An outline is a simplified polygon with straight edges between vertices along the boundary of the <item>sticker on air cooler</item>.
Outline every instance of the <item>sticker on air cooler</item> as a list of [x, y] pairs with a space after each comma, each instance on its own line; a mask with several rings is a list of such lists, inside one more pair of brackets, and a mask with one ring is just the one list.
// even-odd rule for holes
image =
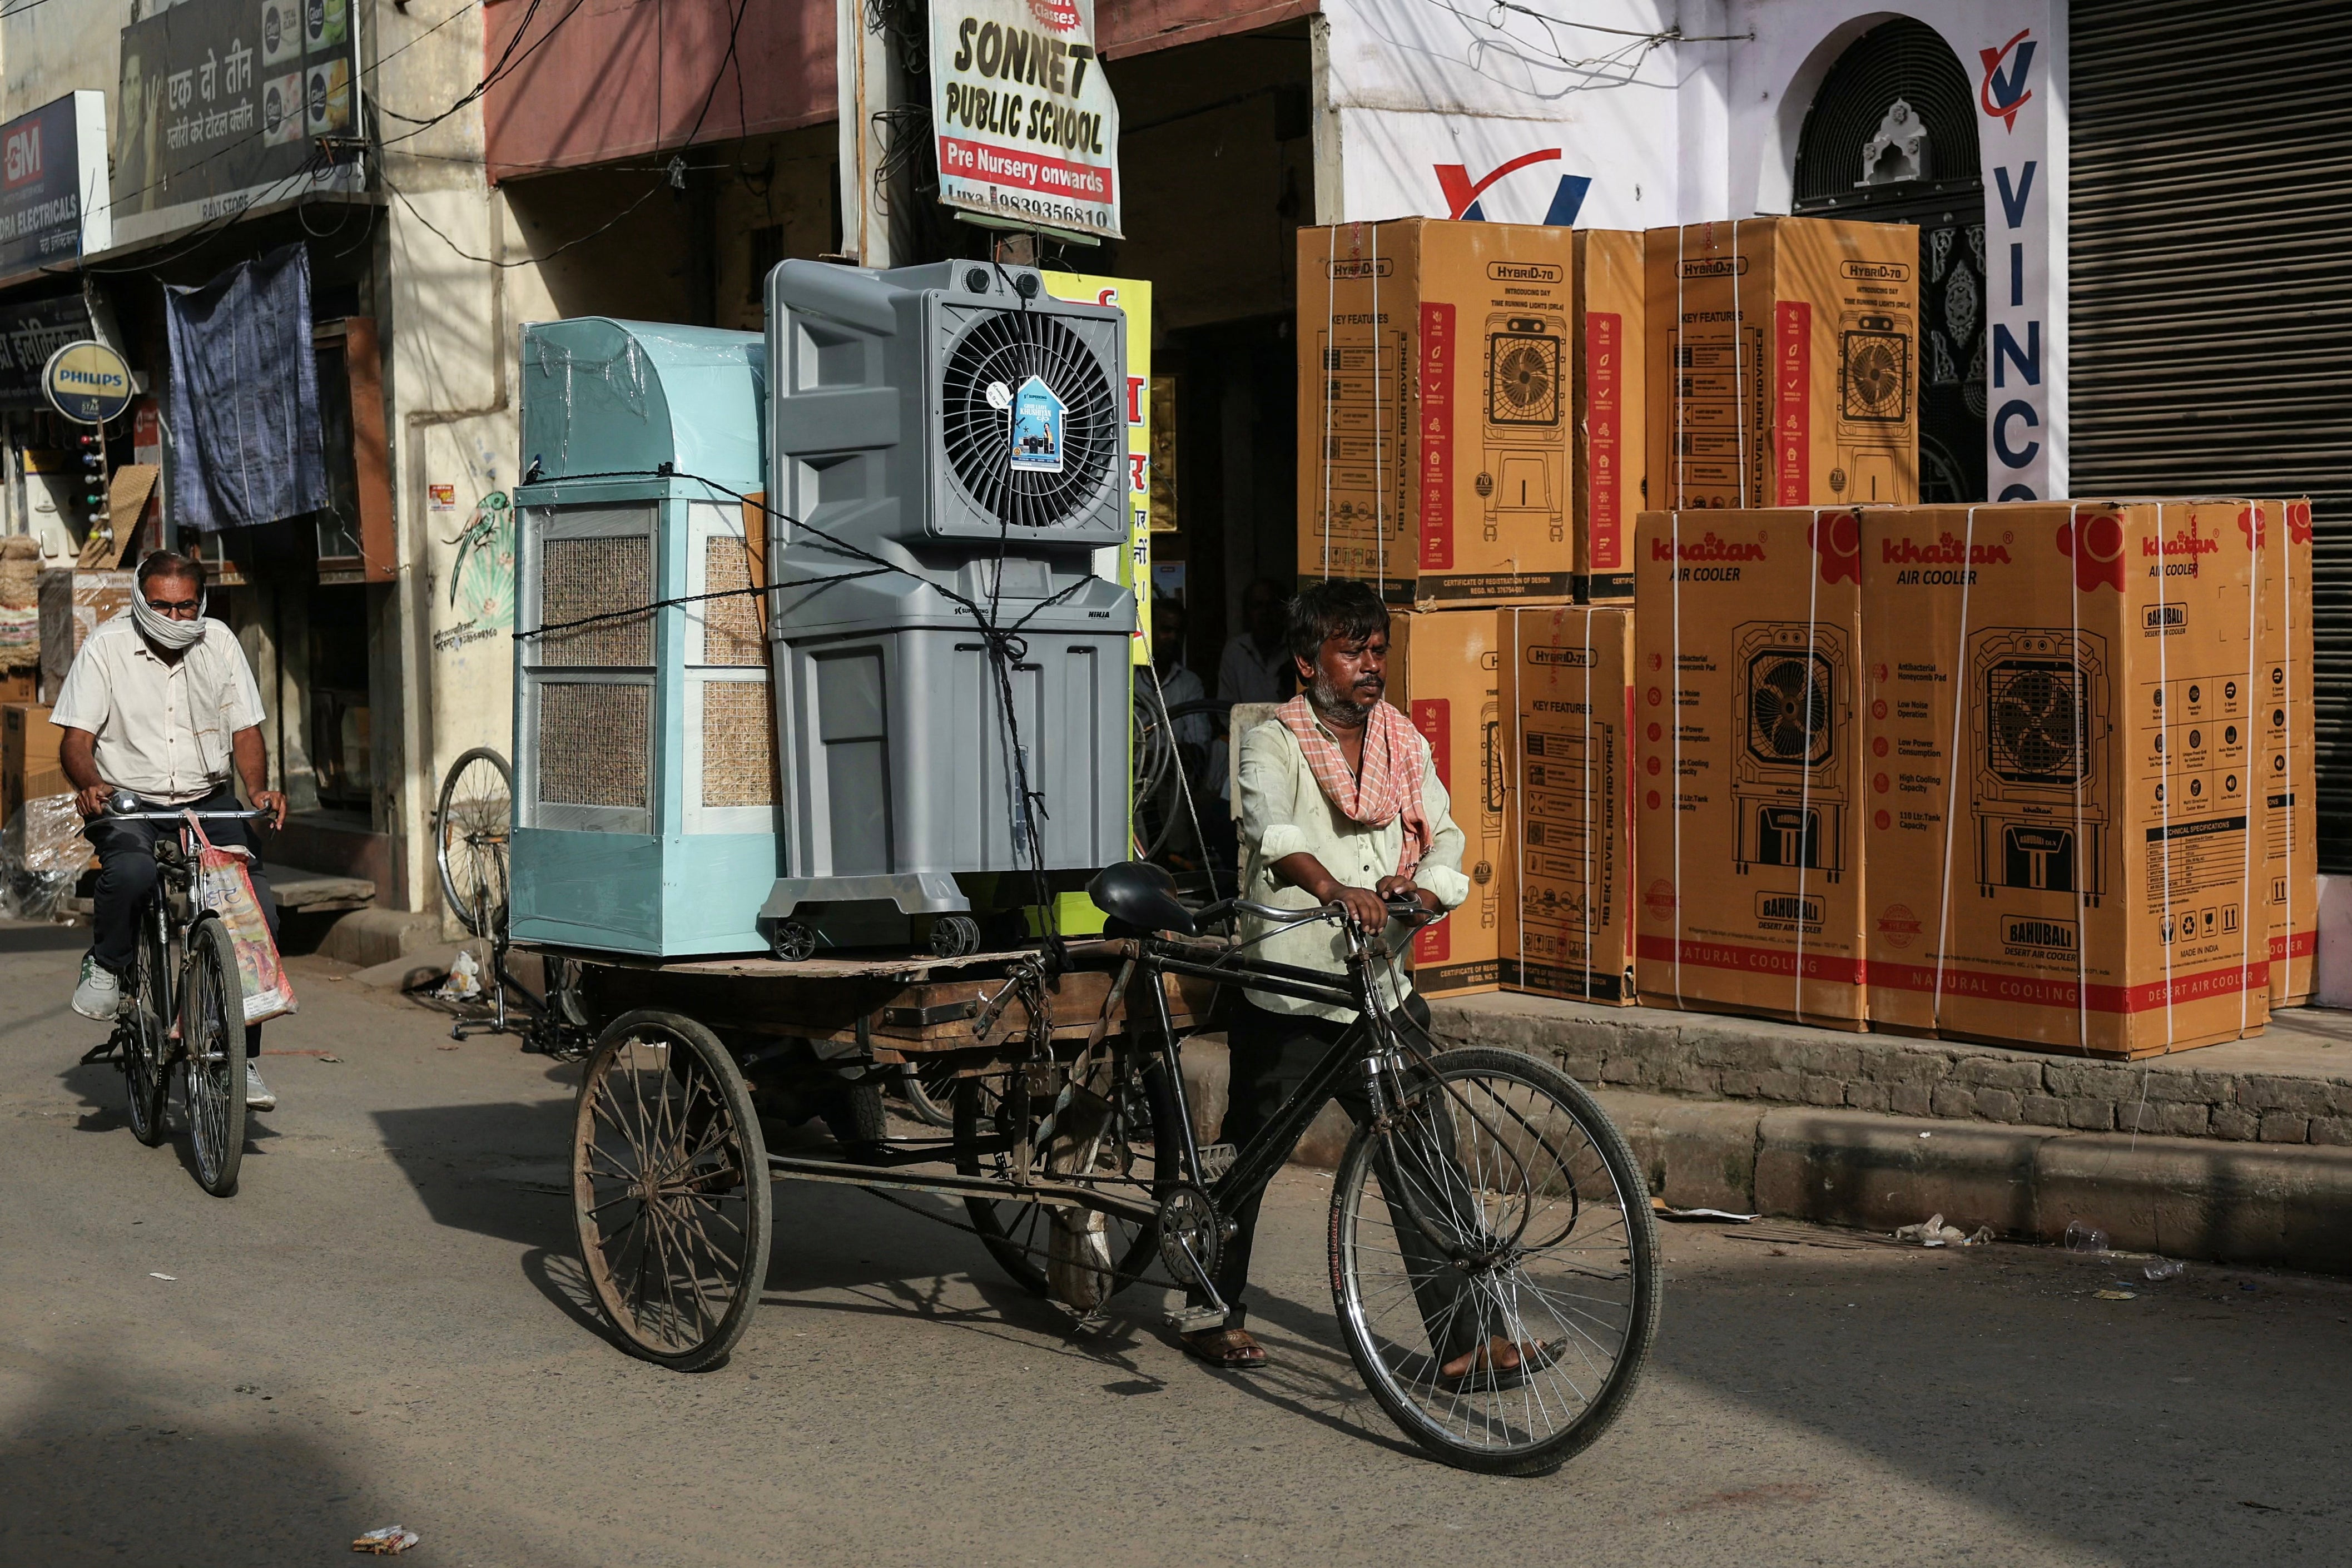
[[1012, 395], [1010, 405], [1010, 466], [1013, 472], [1062, 473], [1066, 404], [1041, 378], [1030, 375]]

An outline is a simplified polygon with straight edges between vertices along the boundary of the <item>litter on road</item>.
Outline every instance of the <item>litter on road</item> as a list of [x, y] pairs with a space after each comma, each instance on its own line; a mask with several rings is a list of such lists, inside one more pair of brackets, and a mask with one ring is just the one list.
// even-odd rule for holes
[[365, 1532], [352, 1542], [351, 1548], [353, 1552], [382, 1555], [396, 1555], [417, 1544], [420, 1539], [417, 1534], [395, 1524]]
[[1980, 1245], [1992, 1240], [1993, 1235], [1990, 1226], [1981, 1226], [1973, 1233], [1963, 1232], [1958, 1227], [1945, 1224], [1943, 1215], [1938, 1212], [1921, 1224], [1901, 1227], [1892, 1234], [1896, 1241], [1917, 1241], [1922, 1247], [1935, 1247], [1950, 1246], [1968, 1247]]

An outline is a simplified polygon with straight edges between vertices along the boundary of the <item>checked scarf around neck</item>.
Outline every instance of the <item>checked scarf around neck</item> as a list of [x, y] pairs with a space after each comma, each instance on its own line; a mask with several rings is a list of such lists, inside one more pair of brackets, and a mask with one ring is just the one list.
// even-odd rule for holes
[[1349, 770], [1339, 746], [1323, 732], [1308, 698], [1301, 692], [1281, 706], [1276, 715], [1297, 740], [1309, 768], [1327, 798], [1349, 819], [1370, 827], [1402, 820], [1402, 841], [1396, 874], [1409, 878], [1434, 837], [1423, 807], [1422, 781], [1429, 754], [1428, 742], [1398, 709], [1383, 700], [1375, 704], [1367, 716], [1360, 776]]

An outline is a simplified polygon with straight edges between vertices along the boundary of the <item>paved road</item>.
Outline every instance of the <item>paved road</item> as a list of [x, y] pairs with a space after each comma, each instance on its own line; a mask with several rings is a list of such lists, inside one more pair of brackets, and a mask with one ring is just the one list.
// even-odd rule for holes
[[297, 960], [303, 1014], [271, 1035], [268, 1066], [286, 1107], [260, 1124], [235, 1200], [205, 1198], [173, 1148], [142, 1150], [122, 1127], [111, 1073], [71, 1065], [92, 1031], [64, 1010], [74, 956], [53, 932], [0, 929], [0, 1560], [1, 1564], [346, 1563], [352, 1535], [395, 1521], [421, 1532], [424, 1564], [1200, 1564], [1256, 1560], [1632, 1564], [2342, 1563], [2352, 1289], [2334, 1282], [2200, 1268], [2123, 1302], [2091, 1294], [2140, 1266], [2006, 1247], [1929, 1253], [1782, 1226], [1777, 1241], [1683, 1226], [1670, 1230], [1668, 1303], [1653, 1375], [1618, 1430], [1555, 1479], [1497, 1481], [1441, 1469], [1402, 1445], [1360, 1390], [1331, 1331], [1319, 1240], [1327, 1183], [1290, 1173], [1268, 1206], [1266, 1331], [1276, 1370], [1237, 1382], [1185, 1361], [1140, 1300], [1102, 1337], [1073, 1340], [1057, 1311], [1012, 1290], [974, 1242], [848, 1190], [786, 1189], [767, 1301], [730, 1365], [698, 1378], [665, 1373], [616, 1353], [584, 1321], [558, 1165], [573, 1073], [489, 1040], [449, 1050], [430, 1016], [333, 981], [333, 966]]

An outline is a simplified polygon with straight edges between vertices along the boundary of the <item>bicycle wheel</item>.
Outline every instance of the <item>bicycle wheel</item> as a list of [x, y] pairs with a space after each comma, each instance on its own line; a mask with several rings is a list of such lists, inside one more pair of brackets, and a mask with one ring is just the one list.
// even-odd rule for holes
[[[1149, 1125], [1140, 1125], [1132, 1095], [1114, 1095], [1107, 1112], [1071, 1122], [1083, 1136], [1037, 1139], [1048, 1103], [1035, 1104], [1019, 1070], [1001, 1075], [955, 1079], [952, 1098], [956, 1163], [960, 1173], [1011, 1180], [1015, 1154], [986, 1144], [1012, 1137], [1025, 1124], [1032, 1135], [1032, 1171], [1045, 1180], [1090, 1174], [1108, 1187], [1137, 1196], [1156, 1194], [1160, 1185]], [[1156, 1226], [1119, 1216], [1024, 1199], [967, 1197], [966, 1211], [981, 1241], [1006, 1274], [1024, 1289], [1084, 1310], [1093, 1310], [1140, 1276], [1157, 1252]]]
[[[1473, 1048], [1443, 1053], [1414, 1071], [1387, 1129], [1360, 1128], [1336, 1175], [1328, 1238], [1335, 1306], [1350, 1352], [1368, 1387], [1405, 1433], [1427, 1451], [1461, 1468], [1527, 1476], [1550, 1471], [1595, 1439], [1621, 1412], [1643, 1368], [1659, 1321], [1661, 1277], [1655, 1226], [1643, 1175], [1622, 1135], [1584, 1089], [1546, 1064], [1511, 1051]], [[1517, 1347], [1517, 1367], [1502, 1367], [1507, 1346]], [[1450, 1374], [1446, 1365], [1466, 1356], [1470, 1364]]]
[[129, 1125], [140, 1142], [150, 1147], [162, 1143], [169, 1132], [165, 1111], [170, 1088], [169, 1053], [171, 1030], [166, 981], [168, 959], [152, 927], [152, 904], [141, 910], [141, 931], [135, 950], [129, 1005], [118, 1027], [121, 1032]]
[[953, 1108], [953, 1080], [927, 1086], [911, 1068], [901, 1079], [899, 1087], [908, 1109], [917, 1120], [929, 1126], [942, 1130], [950, 1130], [954, 1127]]
[[572, 1180], [582, 1262], [604, 1314], [631, 1352], [677, 1371], [697, 1371], [714, 1365], [740, 1340], [764, 1284], [772, 1241], [773, 1197], [764, 1146], [747, 1087], [732, 1057], [707, 1028], [678, 1014], [646, 1009], [618, 1017], [603, 1034], [585, 1072], [576, 1110]]
[[203, 1189], [215, 1196], [228, 1196], [236, 1191], [244, 1147], [247, 1113], [245, 1035], [242, 984], [233, 942], [220, 919], [205, 915], [189, 931], [180, 1009], [182, 1053], [180, 1063], [197, 1176]]
[[445, 778], [436, 815], [436, 859], [444, 897], [467, 931], [477, 936], [502, 936], [506, 929], [509, 892], [508, 848], [512, 819], [512, 780], [508, 763], [493, 749], [478, 747], [460, 755]]

